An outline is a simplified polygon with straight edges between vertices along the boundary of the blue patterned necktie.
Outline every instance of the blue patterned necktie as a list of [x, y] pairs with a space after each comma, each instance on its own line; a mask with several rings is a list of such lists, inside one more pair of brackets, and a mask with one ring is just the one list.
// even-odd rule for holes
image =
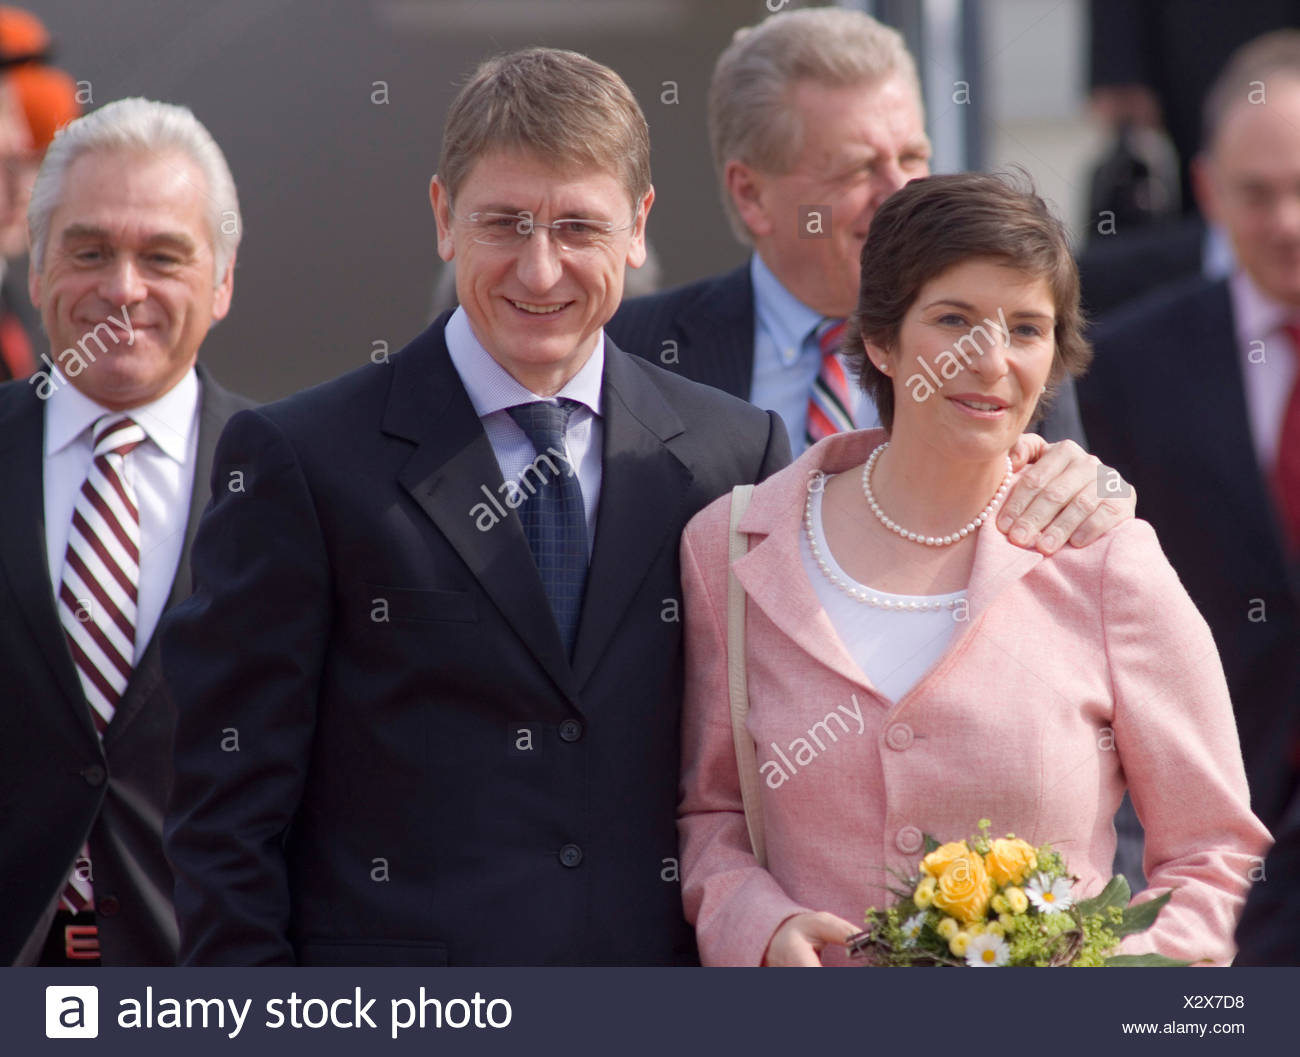
[[574, 400], [562, 399], [557, 403], [540, 401], [511, 407], [507, 411], [532, 443], [538, 457], [521, 478], [520, 486], [526, 497], [519, 508], [520, 518], [559, 631], [568, 653], [572, 655], [588, 567], [587, 521], [579, 479], [566, 456], [565, 433], [570, 416], [580, 405]]

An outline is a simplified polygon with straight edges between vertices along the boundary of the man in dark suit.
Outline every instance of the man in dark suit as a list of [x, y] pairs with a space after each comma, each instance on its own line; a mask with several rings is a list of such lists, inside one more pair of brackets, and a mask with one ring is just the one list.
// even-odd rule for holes
[[[1143, 515], [1156, 527], [1163, 547], [1214, 632], [1233, 699], [1254, 809], [1267, 826], [1275, 828], [1296, 787], [1296, 725], [1300, 712], [1300, 394], [1296, 341], [1300, 338], [1300, 212], [1294, 188], [1300, 183], [1300, 32], [1286, 31], [1249, 44], [1233, 58], [1206, 102], [1206, 147], [1194, 170], [1201, 207], [1230, 237], [1238, 267], [1226, 281], [1196, 279], [1153, 295], [1105, 319], [1095, 335], [1096, 358], [1079, 391], [1087, 430], [1098, 454], [1141, 489]], [[1267, 84], [1267, 98], [1250, 99], [1247, 85]]]
[[[905, 182], [928, 174], [930, 152], [916, 67], [899, 34], [864, 13], [834, 8], [783, 11], [738, 34], [715, 65], [709, 100], [709, 122], [714, 160], [733, 233], [754, 251], [749, 261], [736, 270], [623, 304], [607, 330], [624, 348], [678, 373], [778, 412], [788, 429], [795, 453], [835, 429], [878, 425], [875, 409], [853, 384], [837, 351], [841, 322], [857, 304], [861, 250], [875, 209]], [[1039, 431], [1048, 439], [1084, 441], [1072, 382], [1067, 379]]]
[[171, 871], [162, 852], [162, 820], [169, 786], [173, 711], [163, 685], [156, 627], [162, 612], [189, 594], [189, 548], [208, 497], [207, 481], [217, 438], [229, 416], [250, 403], [224, 390], [195, 361], [206, 332], [229, 310], [240, 219], [234, 185], [219, 149], [189, 110], [136, 99], [113, 103], [73, 123], [51, 148], [39, 173], [29, 216], [33, 247], [28, 286], [50, 340], [51, 353], [31, 379], [0, 385], [0, 493], [6, 497], [0, 529], [0, 829], [0, 963], [54, 965], [171, 965], [177, 948]]
[[681, 677], [678, 538], [688, 517], [735, 484], [758, 480], [789, 461], [788, 441], [776, 417], [627, 355], [601, 334], [621, 295], [624, 266], [641, 264], [650, 202], [648, 130], [631, 93], [614, 72], [575, 53], [537, 49], [485, 63], [452, 103], [431, 195], [442, 258], [455, 261], [459, 304], [391, 358], [231, 421], [214, 460], [214, 497], [194, 551], [195, 596], [174, 611], [164, 634], [166, 672], [179, 710], [175, 791], [167, 827], [184, 961], [191, 964], [687, 964], [696, 957], [677, 882], [675, 812]]

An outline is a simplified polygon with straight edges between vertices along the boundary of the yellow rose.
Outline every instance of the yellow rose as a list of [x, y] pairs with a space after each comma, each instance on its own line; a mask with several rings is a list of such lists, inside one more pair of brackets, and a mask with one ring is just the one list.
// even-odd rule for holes
[[977, 853], [968, 851], [948, 862], [938, 879], [933, 901], [935, 907], [965, 922], [977, 921], [984, 917], [994, 890], [994, 886], [985, 869], [982, 857]]
[[1028, 898], [1021, 888], [1013, 887], [1005, 888], [1002, 894], [1006, 900], [1010, 909], [1013, 914], [1022, 914], [1027, 910], [1029, 903]]
[[949, 949], [954, 956], [961, 958], [965, 956], [970, 939], [970, 937], [967, 933], [959, 931], [949, 940]]
[[952, 917], [945, 916], [936, 928], [938, 935], [945, 940], [951, 940], [960, 930], [959, 923]]
[[921, 909], [929, 908], [933, 900], [936, 888], [936, 878], [926, 876], [922, 879], [914, 893], [913, 900], [916, 906]]
[[988, 872], [999, 885], [1018, 884], [1037, 866], [1036, 850], [1024, 840], [1017, 838], [1001, 838], [991, 841], [989, 852], [985, 855], [985, 865]]
[[969, 850], [964, 842], [948, 842], [924, 857], [920, 865], [921, 873], [937, 878], [941, 874], [948, 863], [959, 856], [968, 854]]

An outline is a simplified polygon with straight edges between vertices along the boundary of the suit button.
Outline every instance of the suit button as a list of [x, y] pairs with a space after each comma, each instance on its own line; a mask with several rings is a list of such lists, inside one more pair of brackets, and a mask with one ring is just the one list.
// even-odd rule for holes
[[888, 747], [896, 751], [904, 751], [912, 746], [914, 738], [913, 730], [908, 724], [899, 722], [890, 726], [886, 733], [886, 743]]
[[106, 778], [106, 772], [103, 766], [98, 764], [94, 764], [82, 769], [81, 774], [84, 780], [93, 787], [97, 787], [102, 785]]
[[910, 855], [922, 849], [923, 843], [923, 835], [919, 829], [911, 825], [900, 828], [896, 836], [896, 846], [900, 852]]
[[577, 867], [581, 862], [583, 858], [583, 853], [581, 849], [578, 845], [570, 843], [563, 846], [559, 852], [559, 857], [560, 861], [565, 867], [572, 868]]
[[95, 912], [105, 917], [112, 917], [118, 914], [121, 909], [120, 901], [111, 894], [102, 898], [96, 898], [95, 903]]
[[577, 741], [582, 737], [583, 731], [582, 723], [574, 719], [566, 719], [559, 726], [559, 735], [564, 742], [572, 743]]

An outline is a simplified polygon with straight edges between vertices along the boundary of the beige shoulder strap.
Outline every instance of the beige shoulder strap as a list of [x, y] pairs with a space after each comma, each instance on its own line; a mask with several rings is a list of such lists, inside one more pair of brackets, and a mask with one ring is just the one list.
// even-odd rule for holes
[[728, 606], [728, 636], [727, 641], [729, 693], [734, 745], [746, 820], [753, 851], [760, 865], [766, 867], [766, 860], [760, 789], [760, 779], [754, 742], [747, 729], [746, 722], [749, 710], [745, 645], [746, 599], [744, 591], [729, 565], [748, 552], [748, 536], [739, 531], [739, 524], [750, 503], [754, 485], [738, 485], [732, 490], [729, 548]]

